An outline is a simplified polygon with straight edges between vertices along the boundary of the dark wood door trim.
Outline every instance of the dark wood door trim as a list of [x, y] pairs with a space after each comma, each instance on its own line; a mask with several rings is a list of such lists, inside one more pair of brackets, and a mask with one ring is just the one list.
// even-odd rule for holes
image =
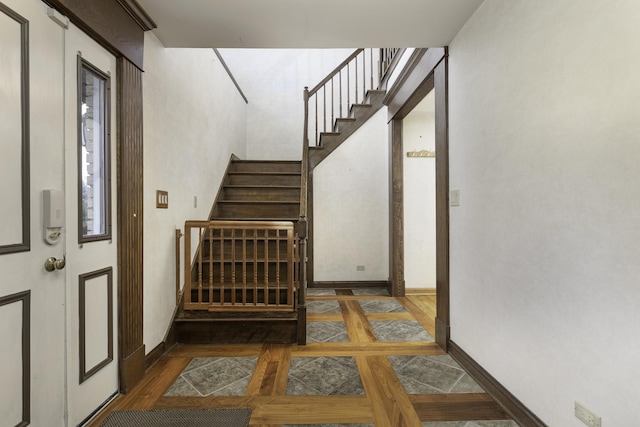
[[434, 69], [435, 101], [435, 123], [436, 171], [436, 282], [437, 304], [436, 327], [436, 341], [446, 352], [450, 336], [450, 281], [449, 250], [449, 157], [448, 134], [448, 59], [446, 55], [441, 62]]
[[403, 122], [400, 118], [399, 120], [392, 120], [389, 124], [389, 141], [390, 145], [389, 150], [390, 155], [389, 159], [390, 163], [389, 168], [390, 179], [389, 192], [390, 205], [389, 220], [389, 246], [390, 250], [389, 279], [389, 291], [392, 296], [400, 297], [405, 295], [404, 266], [404, 201], [403, 150]]
[[155, 24], [146, 12], [139, 6], [135, 0], [46, 0], [46, 2], [69, 18], [71, 22], [115, 55], [125, 57], [139, 68], [143, 69], [144, 41], [144, 31], [155, 28]]
[[388, 120], [397, 119], [402, 119], [429, 93], [433, 86], [429, 87], [424, 83], [432, 74], [436, 66], [446, 55], [446, 48], [432, 48], [426, 49], [422, 48], [414, 51], [407, 64], [398, 77], [397, 81], [384, 98], [383, 103], [388, 106]]
[[142, 71], [124, 57], [119, 57], [118, 62], [118, 127], [120, 131], [118, 141], [118, 265], [118, 325], [120, 372], [120, 390], [126, 393], [141, 380], [145, 370], [145, 349], [143, 343], [143, 160]]
[[450, 335], [449, 288], [449, 208], [448, 113], [448, 87], [447, 80], [448, 70], [447, 47], [434, 49], [416, 49], [395, 85], [384, 100], [389, 109], [390, 147], [390, 277], [392, 296], [404, 296], [404, 212], [402, 166], [403, 154], [402, 131], [402, 121], [409, 113], [431, 90], [435, 90], [436, 190], [436, 271], [437, 310], [436, 323], [436, 342], [446, 351]]

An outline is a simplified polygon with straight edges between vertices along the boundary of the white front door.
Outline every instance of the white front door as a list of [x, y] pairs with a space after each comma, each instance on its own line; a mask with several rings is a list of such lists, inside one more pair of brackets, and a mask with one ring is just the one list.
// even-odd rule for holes
[[[0, 337], [0, 425], [62, 426], [65, 422], [65, 270], [47, 272], [43, 265], [48, 257], [64, 258], [64, 235], [52, 246], [43, 241], [43, 208], [42, 193], [43, 189], [64, 190], [64, 91], [63, 86], [64, 30], [47, 16], [47, 6], [39, 0], [0, 0], [0, 183]], [[28, 115], [27, 131], [29, 150], [21, 153], [22, 117], [20, 109], [24, 101]], [[27, 185], [25, 193], [29, 202], [28, 209], [23, 210], [21, 196], [23, 183]], [[29, 92], [23, 93], [20, 87], [21, 73], [24, 69]], [[22, 226], [24, 222], [30, 232], [26, 244], [22, 245]], [[21, 60], [21, 46], [26, 46], [28, 62]], [[23, 169], [22, 155], [26, 155], [28, 170]]]
[[76, 425], [91, 415], [93, 411], [115, 394], [118, 388], [117, 341], [117, 293], [116, 194], [116, 78], [116, 58], [72, 24], [65, 32], [65, 188], [66, 210], [67, 364], [68, 425]]
[[[76, 28], [65, 29], [47, 15], [49, 7], [40, 0], [0, 0], [0, 349], [0, 426], [76, 426], [117, 391], [117, 308], [116, 289], [117, 275], [115, 155], [115, 59]], [[86, 190], [89, 176], [111, 196], [108, 216], [100, 194], [80, 209], [78, 191]], [[110, 102], [101, 111], [93, 89], [99, 89], [101, 76], [106, 76], [113, 89], [105, 95]], [[52, 190], [61, 196], [61, 204], [45, 213], [43, 190]], [[90, 133], [107, 135], [110, 156], [87, 143], [96, 141]], [[78, 86], [78, 51], [92, 72], [84, 74], [84, 86]], [[83, 226], [91, 230], [79, 244], [79, 216], [88, 211], [93, 212]], [[109, 109], [111, 116], [109, 132], [100, 128], [99, 115], [106, 114]], [[110, 177], [95, 161], [95, 154], [109, 159]], [[49, 271], [44, 266], [48, 258], [67, 261]], [[85, 108], [78, 105], [78, 87], [85, 88]], [[78, 121], [83, 123], [84, 144], [79, 144]], [[45, 231], [44, 224], [63, 226], [58, 238], [55, 227]], [[21, 79], [23, 69], [27, 84], [23, 85]], [[78, 177], [85, 178], [84, 187]]]

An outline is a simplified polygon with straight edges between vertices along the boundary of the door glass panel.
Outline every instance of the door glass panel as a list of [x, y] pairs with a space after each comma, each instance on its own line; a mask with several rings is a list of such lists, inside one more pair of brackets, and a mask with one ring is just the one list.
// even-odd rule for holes
[[87, 62], [79, 58], [79, 84], [78, 88], [79, 106], [79, 131], [78, 157], [79, 197], [79, 242], [110, 239], [111, 235], [110, 209], [109, 142], [109, 77]]

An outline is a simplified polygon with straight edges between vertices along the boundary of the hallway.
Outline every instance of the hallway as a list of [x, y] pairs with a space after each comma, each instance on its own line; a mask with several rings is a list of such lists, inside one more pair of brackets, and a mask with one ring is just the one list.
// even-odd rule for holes
[[435, 307], [435, 295], [416, 295], [403, 298], [390, 298], [384, 289], [309, 289], [308, 346], [270, 345], [178, 346], [149, 369], [143, 381], [131, 393], [117, 399], [89, 425], [98, 426], [111, 411], [121, 409], [212, 408], [236, 408], [249, 407], [253, 409], [250, 425], [285, 426], [316, 425], [462, 427], [517, 427], [503, 411], [460, 367], [433, 342]]

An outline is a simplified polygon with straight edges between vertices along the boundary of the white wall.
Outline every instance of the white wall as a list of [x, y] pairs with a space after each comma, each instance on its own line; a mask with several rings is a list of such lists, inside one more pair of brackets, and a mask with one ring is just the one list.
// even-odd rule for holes
[[[314, 280], [319, 281], [349, 281], [388, 280], [388, 250], [389, 209], [388, 186], [388, 146], [386, 117], [387, 113], [384, 107], [316, 167], [313, 173], [314, 209]], [[358, 265], [366, 266], [364, 271], [355, 270]]]
[[220, 49], [221, 54], [249, 101], [247, 127], [247, 159], [301, 160], [304, 116], [303, 91], [306, 85], [311, 89], [356, 49]]
[[[232, 152], [242, 158], [246, 158], [246, 104], [211, 49], [166, 49], [152, 33], [148, 32], [145, 37], [145, 72], [143, 76], [144, 104], [144, 270], [144, 342], [148, 353], [163, 339], [175, 305], [175, 276], [174, 233], [176, 228], [184, 229], [185, 219], [207, 219]], [[169, 191], [169, 209], [155, 209], [155, 193], [157, 189]], [[194, 196], [198, 197], [198, 207], [194, 208]]]
[[406, 157], [407, 152], [424, 150], [435, 151], [435, 104], [434, 91], [432, 91], [403, 120], [403, 157], [404, 193], [404, 275], [406, 288], [436, 288], [436, 230], [435, 207], [435, 158]]
[[602, 416], [603, 426], [629, 426], [638, 424], [635, 407], [639, 401], [640, 361], [640, 262], [640, 106], [640, 54], [640, 2], [633, 0], [600, 1], [596, 0], [568, 1], [486, 0], [450, 45], [450, 185], [461, 192], [461, 206], [451, 208], [451, 335], [457, 343], [550, 426], [584, 426], [573, 416], [575, 400]]

